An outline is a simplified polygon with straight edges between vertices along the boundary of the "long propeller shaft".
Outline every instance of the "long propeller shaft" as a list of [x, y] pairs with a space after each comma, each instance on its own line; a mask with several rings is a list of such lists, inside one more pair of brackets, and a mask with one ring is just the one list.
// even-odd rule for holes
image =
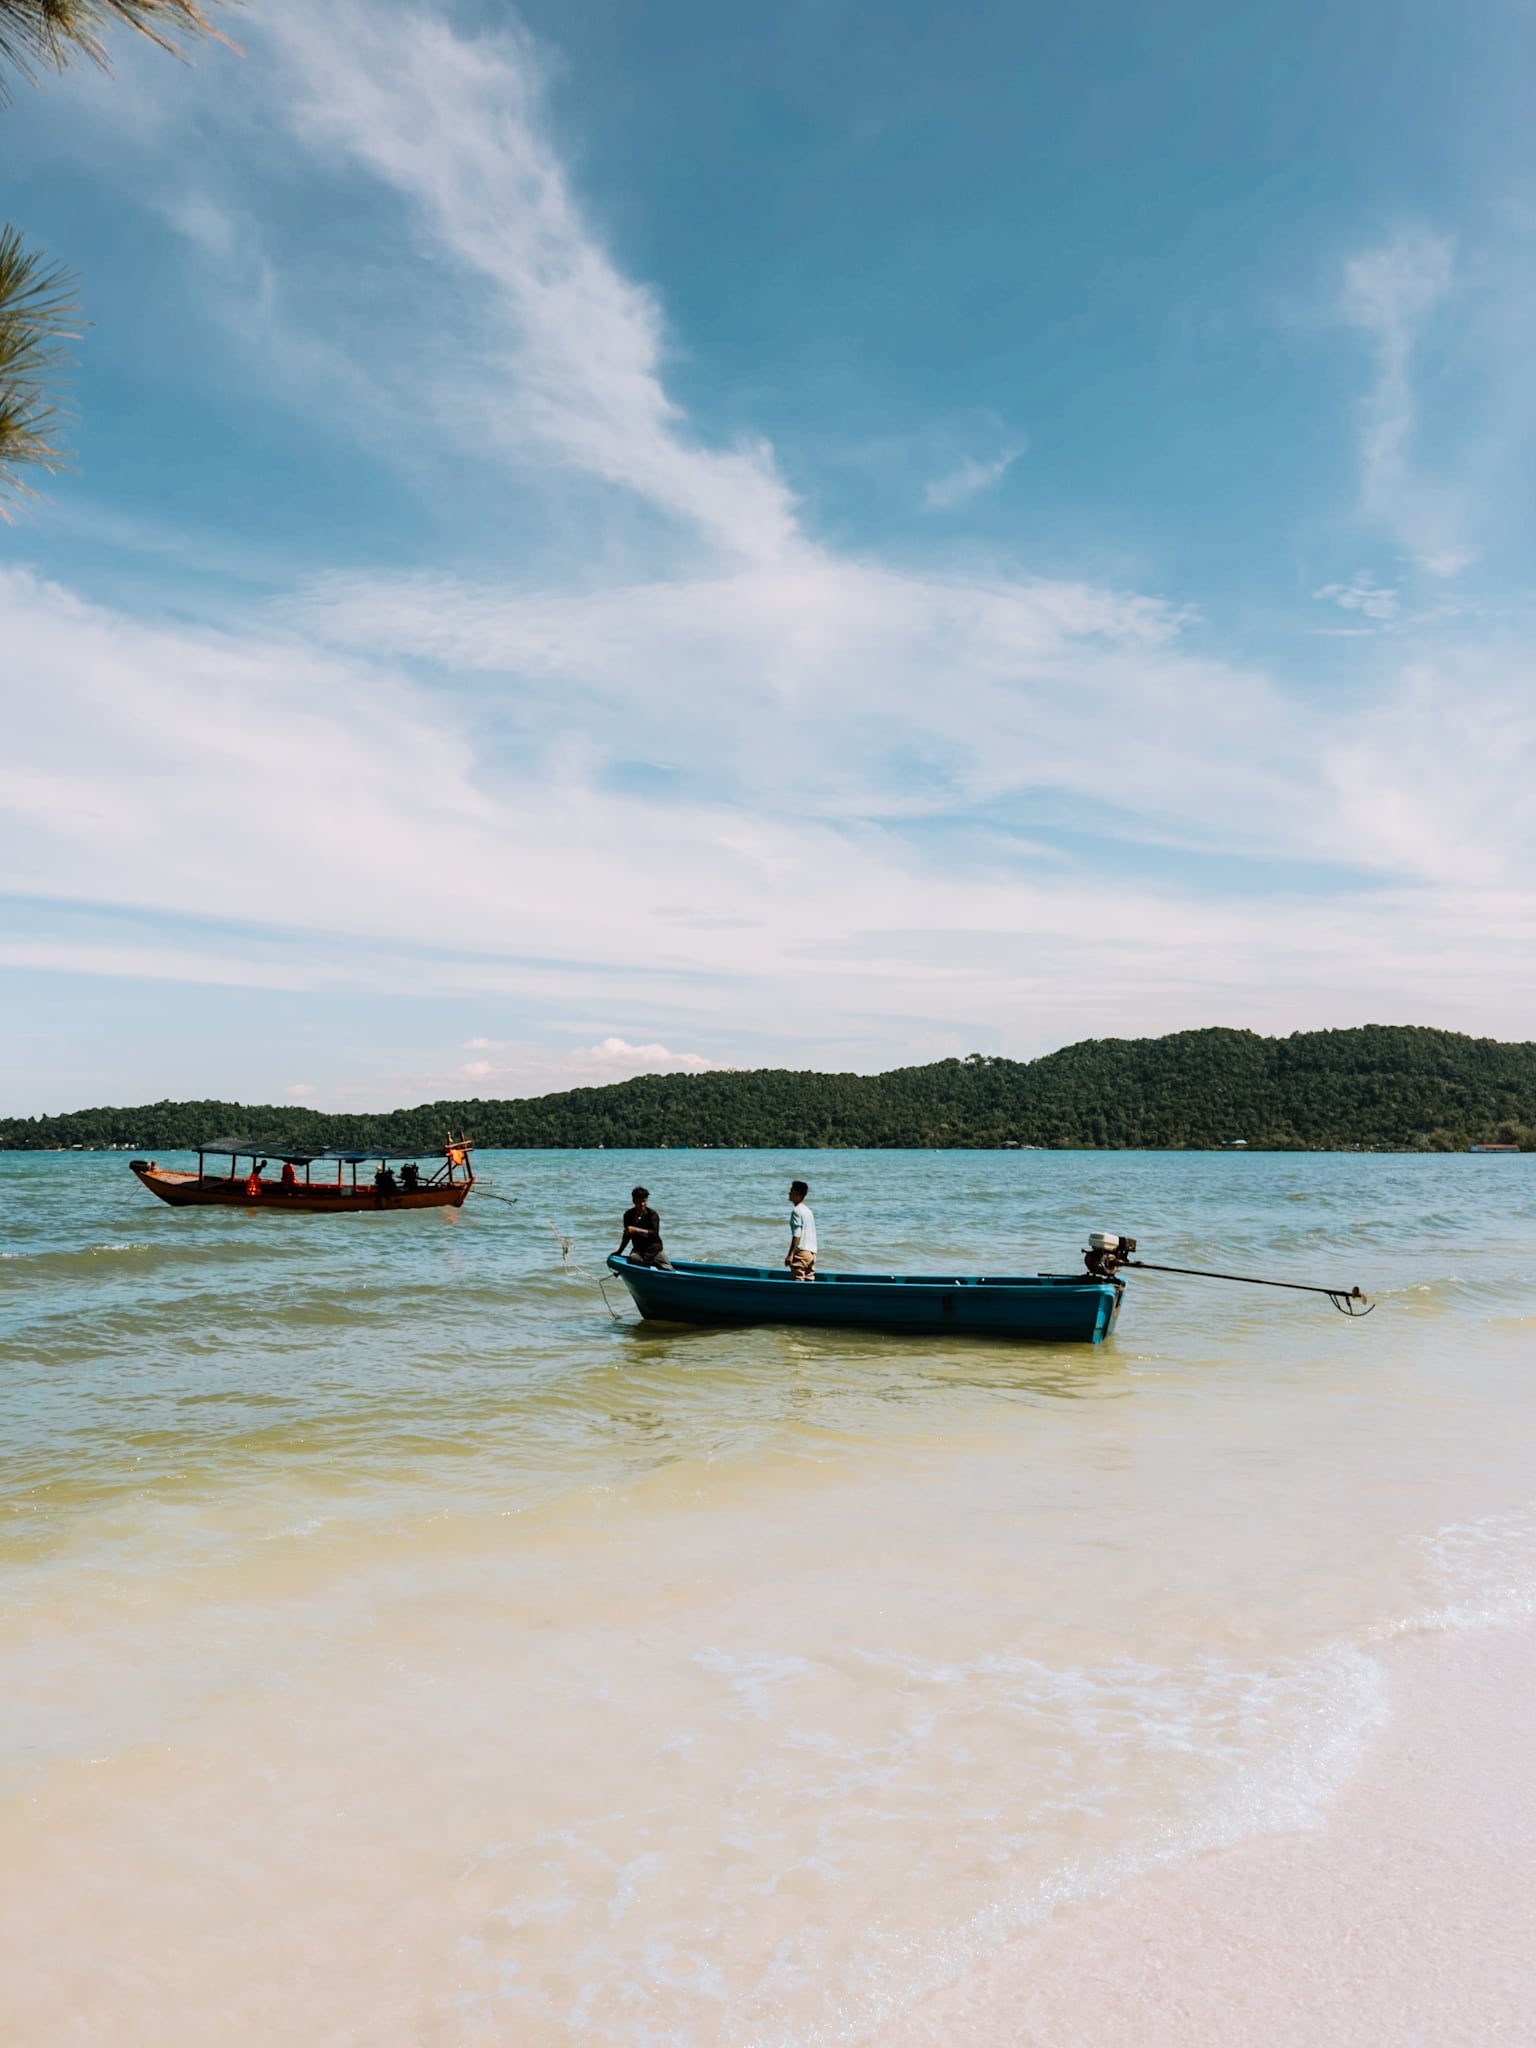
[[1133, 1259], [1123, 1262], [1128, 1267], [1190, 1277], [1205, 1277], [1243, 1284], [1261, 1285], [1322, 1294], [1342, 1313], [1357, 1317], [1372, 1312], [1375, 1304], [1369, 1302], [1357, 1286], [1348, 1290], [1307, 1283], [1296, 1283], [1256, 1276], [1240, 1275], [1203, 1269], [1181, 1268]]

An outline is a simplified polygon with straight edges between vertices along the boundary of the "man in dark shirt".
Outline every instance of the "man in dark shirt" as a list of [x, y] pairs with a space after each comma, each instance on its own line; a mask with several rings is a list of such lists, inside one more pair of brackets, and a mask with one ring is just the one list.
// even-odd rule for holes
[[629, 1246], [627, 1263], [671, 1269], [664, 1253], [659, 1212], [649, 1206], [649, 1191], [642, 1186], [632, 1189], [633, 1206], [625, 1212], [618, 1254], [623, 1254]]

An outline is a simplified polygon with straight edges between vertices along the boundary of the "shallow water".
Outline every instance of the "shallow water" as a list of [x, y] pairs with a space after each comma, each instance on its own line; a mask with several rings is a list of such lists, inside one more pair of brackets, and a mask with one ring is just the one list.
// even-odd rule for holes
[[[4, 1489], [0, 1552], [0, 2034], [120, 2042], [779, 2044], [863, 2040], [1050, 1905], [1324, 1811], [1389, 1711], [1381, 1648], [1402, 1630], [1518, 1617], [1532, 1608], [1536, 1163], [1533, 1158], [705, 1152], [481, 1155], [487, 1184], [519, 1201], [404, 1217], [276, 1217], [163, 1208], [111, 1156], [0, 1156]], [[674, 1255], [754, 1261], [782, 1256], [784, 1188], [793, 1169], [811, 1177], [826, 1266], [1070, 1270], [1091, 1227], [1130, 1230], [1150, 1258], [1364, 1286], [1382, 1305], [1355, 1322], [1302, 1295], [1133, 1275], [1117, 1337], [1101, 1348], [637, 1326], [621, 1287], [562, 1272], [556, 1229], [596, 1273], [636, 1177], [651, 1185]]]

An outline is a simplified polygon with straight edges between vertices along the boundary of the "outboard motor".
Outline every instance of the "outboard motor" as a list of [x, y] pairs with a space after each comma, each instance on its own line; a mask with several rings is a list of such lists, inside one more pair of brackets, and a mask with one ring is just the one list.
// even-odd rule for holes
[[1103, 1279], [1113, 1279], [1119, 1268], [1129, 1263], [1137, 1248], [1137, 1239], [1112, 1233], [1094, 1232], [1089, 1235], [1089, 1248], [1084, 1254], [1086, 1270], [1092, 1276]]
[[1358, 1287], [1345, 1288], [1200, 1269], [1167, 1266], [1135, 1259], [1136, 1239], [1111, 1233], [1090, 1233], [1089, 1248], [1084, 1254], [1087, 1273], [1094, 1278], [1109, 1281], [1119, 1290], [1126, 1284], [1118, 1277], [1121, 1269], [1129, 1267], [1142, 1271], [1273, 1287], [1325, 1295], [1337, 1311], [1356, 1318], [1373, 1312], [1373, 1306]]

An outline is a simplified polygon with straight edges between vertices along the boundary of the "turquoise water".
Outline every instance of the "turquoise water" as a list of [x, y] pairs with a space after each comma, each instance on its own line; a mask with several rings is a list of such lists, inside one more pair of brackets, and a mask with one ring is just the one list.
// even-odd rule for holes
[[[0, 1157], [4, 1516], [0, 1531], [0, 2022], [18, 2039], [760, 2043], [862, 2040], [1054, 1900], [1106, 1892], [1136, 1871], [1324, 1812], [1390, 1710], [1378, 1647], [1402, 1628], [1479, 1625], [1527, 1610], [1532, 1579], [1536, 1160], [1252, 1155], [681, 1153], [481, 1154], [486, 1187], [460, 1214], [292, 1218], [164, 1208], [110, 1155]], [[1070, 1271], [1091, 1228], [1128, 1230], [1149, 1258], [1364, 1287], [1381, 1306], [1358, 1322], [1302, 1296], [1133, 1274], [1116, 1339], [1099, 1348], [639, 1326], [622, 1288], [563, 1270], [556, 1231], [597, 1274], [636, 1178], [651, 1186], [673, 1255], [757, 1262], [782, 1257], [786, 1182], [810, 1177], [825, 1266]]]

